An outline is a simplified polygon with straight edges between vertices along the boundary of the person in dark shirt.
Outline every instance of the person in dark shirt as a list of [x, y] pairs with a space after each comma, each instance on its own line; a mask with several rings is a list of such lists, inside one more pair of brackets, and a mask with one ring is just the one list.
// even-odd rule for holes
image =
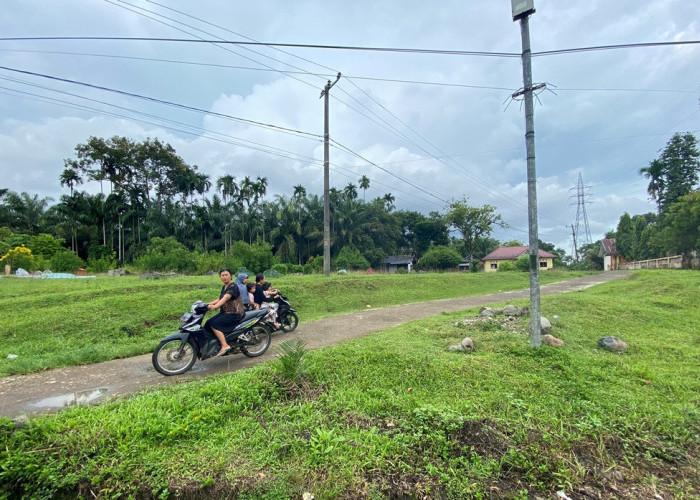
[[224, 268], [218, 273], [223, 284], [219, 299], [212, 301], [207, 304], [209, 310], [221, 308], [220, 312], [205, 323], [204, 328], [214, 334], [221, 344], [221, 349], [215, 356], [220, 356], [229, 352], [232, 348], [227, 342], [223, 332], [232, 330], [240, 321], [244, 313], [239, 289], [232, 280], [231, 270]]

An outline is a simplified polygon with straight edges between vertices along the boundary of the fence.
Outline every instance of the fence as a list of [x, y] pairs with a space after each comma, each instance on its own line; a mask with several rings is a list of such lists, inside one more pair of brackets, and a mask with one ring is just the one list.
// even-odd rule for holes
[[622, 263], [619, 264], [619, 269], [627, 270], [640, 269], [682, 269], [682, 255], [653, 259], [638, 261], [634, 261]]

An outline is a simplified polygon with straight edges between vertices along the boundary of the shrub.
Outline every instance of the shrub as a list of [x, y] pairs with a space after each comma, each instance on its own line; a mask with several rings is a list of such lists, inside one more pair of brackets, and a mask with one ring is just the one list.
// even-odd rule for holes
[[427, 251], [419, 261], [421, 267], [425, 269], [446, 269], [458, 266], [462, 259], [459, 253], [452, 249], [446, 246], [442, 246], [438, 245], [433, 247]]
[[337, 269], [365, 269], [370, 267], [370, 263], [362, 254], [358, 249], [351, 245], [349, 245], [342, 248], [337, 256], [334, 260], [334, 267]]
[[49, 261], [49, 265], [52, 271], [57, 272], [74, 272], [83, 267], [85, 262], [81, 258], [71, 251], [64, 248], [53, 255]]
[[408, 269], [404, 267], [401, 267], [397, 269], [396, 273], [399, 274], [408, 274]]
[[500, 262], [499, 262], [497, 271], [500, 272], [506, 272], [517, 271], [516, 266], [514, 262], [512, 261], [502, 261]]
[[519, 271], [525, 272], [529, 272], [530, 268], [530, 261], [529, 254], [527, 255], [523, 255], [518, 258], [515, 263], [515, 269]]
[[36, 263], [33, 255], [30, 249], [22, 245], [13, 248], [6, 252], [0, 260], [0, 267], [9, 264], [12, 272], [18, 268], [22, 268], [28, 271], [36, 270]]
[[281, 264], [276, 264], [271, 268], [275, 271], [282, 275], [284, 275], [288, 273], [288, 266], [285, 264], [279, 263]]
[[323, 256], [311, 256], [303, 267], [304, 274], [310, 274], [320, 272], [323, 270]]
[[116, 260], [105, 257], [97, 259], [88, 258], [87, 265], [87, 271], [94, 273], [103, 273], [115, 268], [116, 264]]
[[31, 237], [27, 246], [35, 256], [42, 256], [49, 259], [63, 248], [64, 239], [58, 239], [49, 234], [43, 233]]
[[278, 259], [272, 254], [272, 248], [270, 244], [265, 242], [257, 242], [251, 245], [242, 241], [238, 241], [233, 243], [231, 250], [232, 255], [241, 261], [243, 267], [256, 272], [271, 268], [278, 263]]
[[288, 264], [289, 272], [294, 273], [303, 273], [303, 266], [298, 264], [290, 264], [289, 266]]
[[158, 237], [154, 237], [148, 245], [144, 256], [134, 260], [134, 265], [138, 268], [145, 271], [177, 271], [182, 272], [195, 270], [195, 259], [194, 254], [190, 252], [180, 243], [173, 237], [162, 238]]

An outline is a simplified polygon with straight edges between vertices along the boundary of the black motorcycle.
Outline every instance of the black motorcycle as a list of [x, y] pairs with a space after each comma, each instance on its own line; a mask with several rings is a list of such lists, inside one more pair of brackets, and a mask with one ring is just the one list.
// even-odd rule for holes
[[291, 305], [287, 297], [282, 294], [278, 291], [278, 293], [275, 297], [275, 301], [278, 305], [277, 314], [280, 325], [280, 329], [285, 332], [290, 332], [296, 329], [299, 319], [295, 309]]
[[[182, 374], [189, 370], [198, 358], [202, 360], [214, 357], [219, 351], [221, 347], [220, 343], [216, 337], [202, 326], [202, 321], [208, 309], [207, 304], [201, 301], [197, 301], [192, 305], [191, 310], [182, 316], [179, 331], [162, 339], [152, 355], [152, 362], [155, 369], [160, 373], [167, 376]], [[265, 320], [269, 311], [261, 310], [246, 312], [243, 318], [233, 331], [224, 334], [232, 350], [223, 356], [240, 352], [249, 357], [256, 357], [262, 355], [268, 348], [271, 342], [271, 332], [275, 329]]]

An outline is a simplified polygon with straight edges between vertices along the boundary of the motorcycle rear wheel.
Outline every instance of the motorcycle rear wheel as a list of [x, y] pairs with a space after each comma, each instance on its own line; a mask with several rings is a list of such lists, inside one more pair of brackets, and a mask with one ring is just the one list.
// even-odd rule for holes
[[262, 355], [269, 348], [271, 341], [271, 334], [269, 329], [262, 325], [258, 324], [247, 331], [242, 335], [248, 338], [249, 340], [242, 343], [241, 348], [241, 352], [248, 357], [256, 357]]
[[296, 329], [298, 325], [299, 319], [296, 313], [292, 312], [288, 312], [280, 315], [280, 320], [281, 330], [285, 332], [290, 332]]
[[176, 339], [160, 343], [153, 353], [152, 358], [152, 362], [155, 369], [160, 373], [167, 376], [179, 375], [191, 369], [197, 359], [195, 347], [191, 340], [184, 342]]

